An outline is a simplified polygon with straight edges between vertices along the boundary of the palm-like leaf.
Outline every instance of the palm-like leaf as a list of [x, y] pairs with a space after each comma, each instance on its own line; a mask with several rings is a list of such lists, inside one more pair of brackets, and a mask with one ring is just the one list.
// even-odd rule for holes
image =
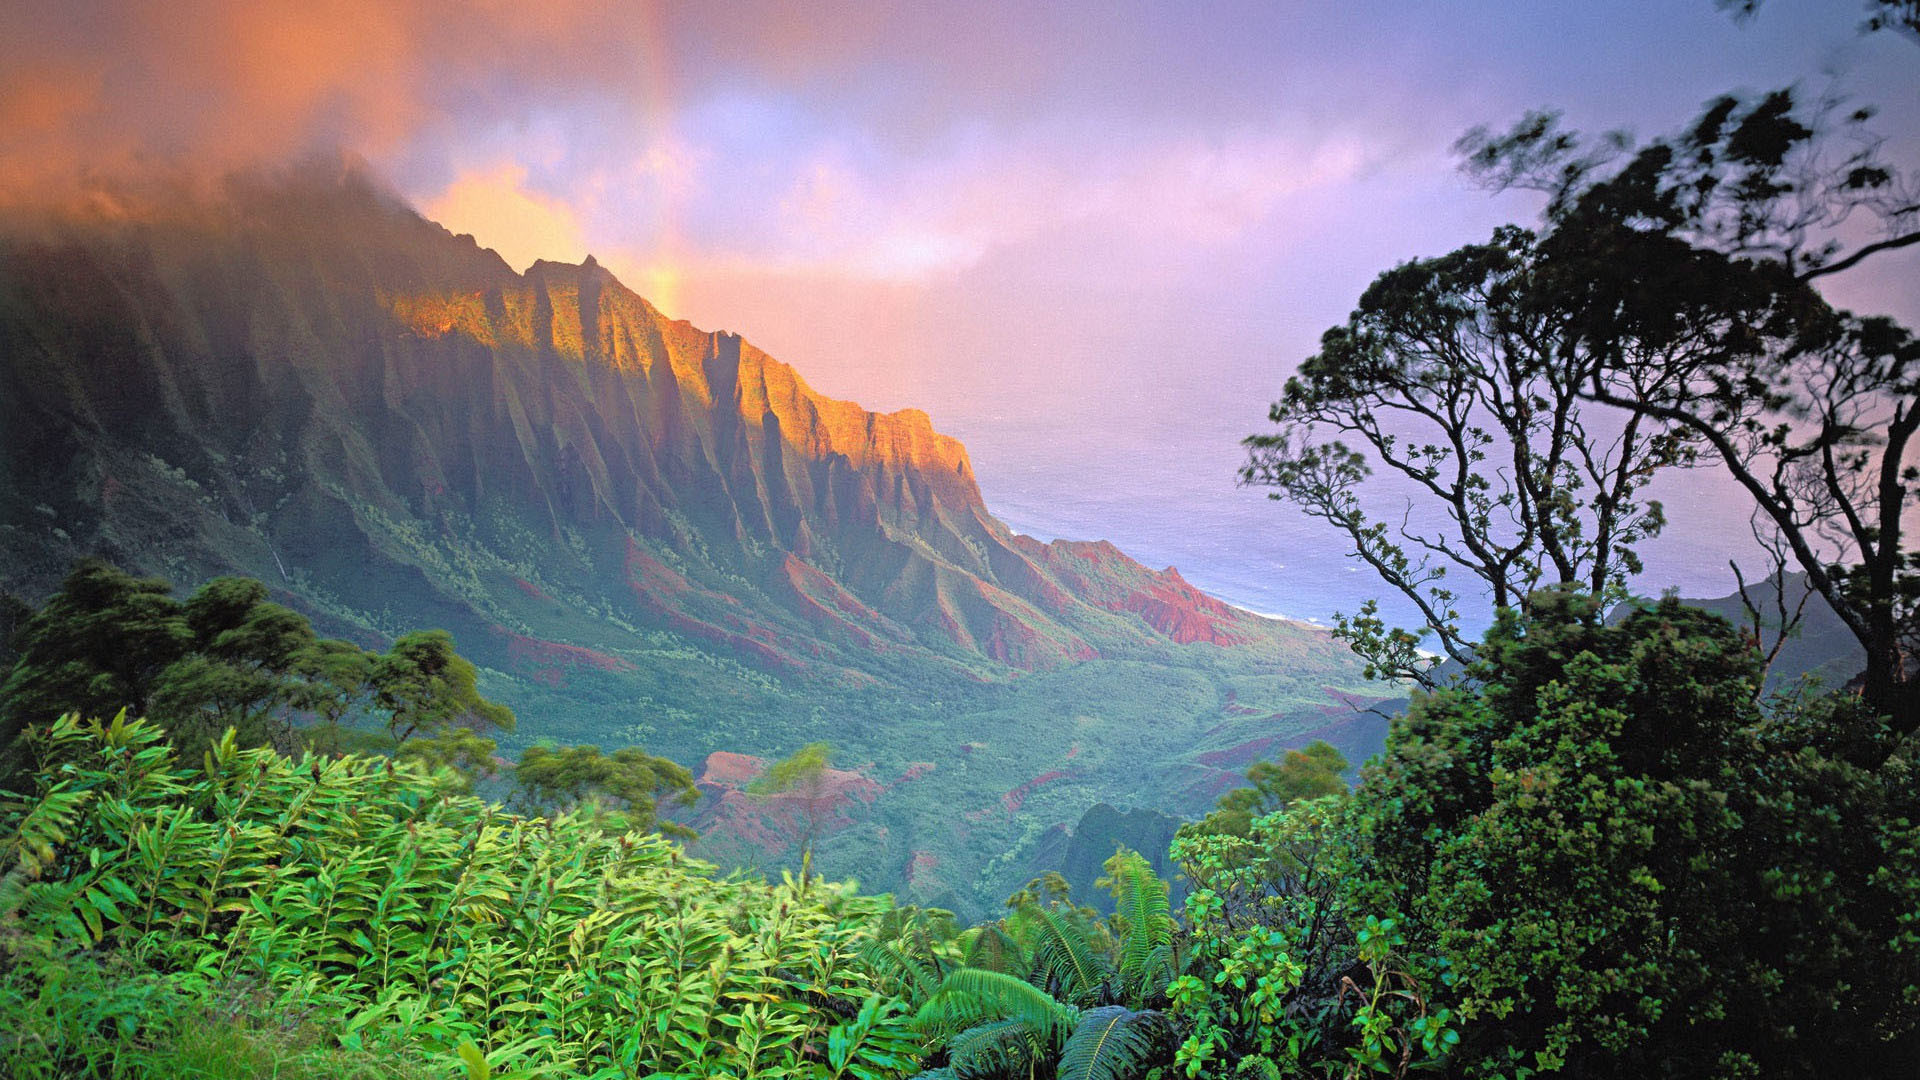
[[1023, 1019], [1005, 1019], [978, 1025], [961, 1032], [950, 1041], [947, 1048], [952, 1070], [964, 1080], [994, 1077], [1030, 1077], [1043, 1059], [1051, 1056], [1053, 1049], [1042, 1034]]
[[1133, 1011], [1120, 1006], [1107, 1006], [1086, 1012], [1063, 1049], [1057, 1073], [1058, 1080], [1125, 1080], [1144, 1075], [1150, 1067], [1164, 1057], [1172, 1041], [1172, 1027], [1164, 1014], [1156, 1011]]
[[914, 1017], [914, 1026], [921, 1031], [936, 1034], [956, 1033], [989, 1021], [1013, 1019], [1025, 1022], [1051, 1046], [1059, 1045], [1078, 1020], [1078, 1010], [1061, 1004], [1035, 986], [1012, 975], [964, 967], [948, 974], [939, 993], [923, 1004]]
[[1136, 852], [1125, 852], [1109, 865], [1117, 904], [1117, 913], [1124, 922], [1124, 937], [1121, 944], [1120, 971], [1127, 989], [1144, 996], [1152, 992], [1159, 970], [1170, 966], [1173, 923], [1166, 885], [1156, 875], [1147, 861]]
[[1052, 910], [1035, 906], [1023, 910], [1027, 933], [1032, 935], [1034, 942], [1035, 982], [1054, 990], [1058, 998], [1074, 1004], [1090, 1004], [1100, 1000], [1112, 971], [1108, 964], [1093, 951], [1083, 933]]

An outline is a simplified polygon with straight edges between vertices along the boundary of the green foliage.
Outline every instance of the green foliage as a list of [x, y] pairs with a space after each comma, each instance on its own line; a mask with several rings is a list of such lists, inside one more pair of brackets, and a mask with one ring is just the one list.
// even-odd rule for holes
[[184, 605], [184, 616], [193, 636], [189, 652], [161, 672], [153, 696], [151, 715], [166, 717], [173, 740], [189, 756], [211, 743], [224, 729], [235, 728], [246, 745], [264, 745], [277, 732], [270, 726], [275, 710], [313, 695], [299, 676], [305, 655], [318, 644], [307, 619], [267, 599], [266, 586], [249, 578], [225, 577], [212, 580], [195, 592]]
[[535, 745], [524, 752], [513, 773], [522, 806], [533, 812], [569, 812], [591, 803], [603, 805], [612, 812], [606, 823], [620, 831], [656, 831], [691, 841], [695, 834], [683, 825], [660, 819], [657, 812], [662, 801], [683, 807], [695, 805], [700, 795], [687, 768], [647, 753], [639, 747], [624, 747], [607, 756], [593, 745], [552, 748]]
[[1592, 599], [1543, 593], [1529, 621], [1508, 614], [1483, 642], [1474, 685], [1419, 698], [1366, 779], [1360, 902], [1403, 912], [1416, 970], [1462, 1025], [1454, 1063], [1464, 1076], [1519, 1077], [1561, 1069], [1588, 1076], [1810, 1075], [1826, 1069], [1876, 1076], [1913, 1051], [1920, 1018], [1920, 953], [1911, 948], [1912, 912], [1920, 909], [1920, 872], [1911, 838], [1920, 814], [1913, 741], [1845, 701], [1785, 704], [1770, 718], [1754, 703], [1755, 654], [1724, 621], [1669, 601], [1607, 627]]
[[162, 671], [186, 652], [193, 638], [181, 605], [171, 597], [171, 587], [164, 580], [135, 578], [103, 561], [90, 558], [77, 563], [53, 597], [19, 625], [13, 640], [18, 659], [0, 686], [0, 743], [12, 752], [19, 733], [30, 723], [46, 723], [71, 708], [90, 715], [110, 716], [123, 707], [143, 715]]
[[1335, 747], [1321, 740], [1315, 740], [1302, 749], [1288, 749], [1279, 762], [1260, 761], [1252, 765], [1246, 774], [1250, 786], [1230, 791], [1220, 797], [1216, 809], [1199, 822], [1183, 826], [1183, 833], [1224, 832], [1243, 837], [1247, 836], [1254, 819], [1285, 808], [1295, 802], [1343, 794], [1348, 788], [1341, 775], [1351, 766]]
[[832, 810], [834, 796], [824, 787], [833, 752], [832, 744], [817, 740], [806, 745], [774, 763], [746, 789], [751, 793], [762, 796], [793, 795], [799, 799], [804, 830], [800, 840], [802, 861], [800, 882], [803, 892], [811, 880], [814, 843], [827, 816]]
[[13, 965], [0, 974], [0, 1014], [8, 1023], [0, 1035], [0, 1057], [16, 1080], [70, 1080], [81, 1076], [129, 1080], [247, 1080], [275, 1076], [319, 1076], [349, 1080], [435, 1080], [446, 1075], [445, 1068], [402, 1038], [352, 1049], [341, 1046], [336, 1034], [341, 1001], [315, 997], [299, 986], [275, 994], [256, 984], [239, 983], [219, 993], [208, 993], [184, 979], [155, 974], [120, 956], [78, 954]]
[[[206, 583], [181, 604], [163, 580], [133, 578], [101, 560], [82, 560], [47, 604], [24, 619], [14, 637], [19, 651], [0, 686], [0, 747], [16, 772], [33, 765], [19, 736], [29, 723], [45, 723], [78, 704], [83, 715], [144, 714], [163, 727], [184, 758], [193, 759], [229, 728], [244, 746], [277, 745], [287, 749], [302, 741], [326, 752], [400, 752], [430, 765], [454, 767], [469, 777], [492, 775], [495, 744], [478, 729], [513, 730], [512, 711], [479, 695], [474, 666], [455, 652], [450, 634], [436, 630], [403, 635], [386, 654], [371, 653], [349, 642], [317, 638], [306, 618], [269, 600], [266, 586], [250, 578], [220, 577]], [[385, 731], [376, 734], [350, 725], [376, 716]], [[295, 734], [295, 720], [316, 720], [306, 732]]]
[[386, 653], [373, 660], [368, 681], [376, 707], [386, 714], [385, 727], [396, 745], [403, 746], [414, 736], [438, 738], [455, 726], [482, 727], [513, 731], [516, 719], [510, 709], [484, 699], [477, 690], [475, 666], [455, 652], [451, 634], [443, 630], [414, 631], [399, 638]]
[[1393, 1075], [1443, 1064], [1454, 1040], [1452, 1012], [1429, 1009], [1427, 986], [1414, 972], [1395, 920], [1370, 913], [1369, 865], [1356, 843], [1356, 829], [1370, 803], [1368, 790], [1349, 796], [1342, 785], [1338, 794], [1293, 801], [1284, 808], [1254, 818], [1243, 832], [1195, 827], [1181, 830], [1171, 854], [1193, 886], [1184, 910], [1191, 954], [1184, 973], [1169, 986], [1172, 1014], [1186, 1026], [1176, 1063], [1184, 1075], [1267, 1077], [1384, 1073]]
[[1166, 886], [1138, 853], [1121, 851], [1108, 861], [1106, 883], [1115, 893], [1119, 909], [1109, 921], [1096, 922], [1097, 912], [1073, 905], [1064, 881], [1040, 879], [1009, 903], [1017, 905], [1004, 919], [974, 929], [966, 966], [949, 967], [936, 992], [924, 999], [915, 1015], [915, 1025], [942, 1042], [949, 1069], [958, 1077], [985, 1078], [1043, 1076], [1121, 1078], [1144, 1077], [1166, 1063], [1176, 1039], [1172, 1022], [1158, 1007], [1177, 963]]
[[750, 786], [749, 790], [757, 794], [778, 794], [787, 792], [816, 790], [823, 780], [832, 758], [833, 749], [830, 743], [818, 741], [806, 745], [768, 767], [767, 771]]
[[[39, 759], [55, 763], [0, 811], [10, 862], [0, 896], [0, 939], [7, 955], [4, 1029], [25, 1030], [67, 970], [87, 956], [109, 956], [183, 1004], [85, 1042], [86, 1052], [118, 1053], [183, 1037], [191, 1014], [240, 986], [321, 1003], [327, 1050], [356, 1055], [395, 1045], [450, 1062], [463, 1042], [480, 1049], [490, 1075], [893, 1077], [913, 1070], [918, 1042], [901, 1007], [880, 998], [863, 953], [886, 906], [835, 886], [810, 891], [722, 878], [657, 836], [610, 833], [573, 814], [529, 821], [458, 794], [459, 780], [389, 759], [286, 758], [268, 749], [241, 749], [230, 732], [194, 767], [183, 768], [157, 728], [142, 721], [82, 722], [69, 717], [33, 734]], [[58, 1051], [48, 1067], [112, 1075], [112, 1065]], [[66, 1005], [45, 1012], [63, 1024], [99, 1025]]]

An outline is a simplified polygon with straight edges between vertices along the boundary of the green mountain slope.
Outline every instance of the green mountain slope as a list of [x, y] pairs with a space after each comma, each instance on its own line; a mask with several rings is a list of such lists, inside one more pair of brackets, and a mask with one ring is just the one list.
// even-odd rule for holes
[[[444, 626], [486, 671], [486, 690], [523, 716], [520, 738], [642, 744], [696, 767], [717, 750], [764, 757], [827, 738], [858, 783], [822, 851], [823, 868], [968, 908], [1003, 896], [1021, 848], [1101, 800], [1179, 813], [1200, 809], [1256, 755], [1329, 729], [1363, 752], [1382, 735], [1343, 695], [1367, 692], [1348, 653], [1317, 628], [1255, 617], [1198, 592], [1171, 569], [1151, 572], [1107, 543], [1042, 542], [1014, 534], [984, 507], [964, 449], [915, 410], [880, 415], [814, 393], [795, 372], [737, 338], [669, 320], [595, 264], [536, 263], [526, 274], [419, 216], [351, 168], [234, 184], [219, 202], [3, 241], [0, 265], [0, 588], [43, 596], [76, 555], [96, 553], [188, 585], [222, 572], [255, 575], [332, 632], [376, 641], [413, 627]], [[744, 862], [783, 860], [788, 836], [777, 808], [738, 796], [700, 811], [711, 854]]]

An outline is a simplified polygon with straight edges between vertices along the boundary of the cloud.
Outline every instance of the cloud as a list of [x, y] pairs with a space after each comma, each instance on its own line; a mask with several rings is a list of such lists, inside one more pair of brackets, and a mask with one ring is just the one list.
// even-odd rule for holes
[[69, 191], [103, 179], [157, 169], [213, 175], [286, 160], [319, 150], [349, 149], [390, 167], [422, 152], [421, 137], [477, 125], [479, 118], [580, 95], [635, 103], [660, 90], [664, 57], [652, 5], [595, 0], [544, 0], [538, 5], [489, 0], [129, 0], [28, 5], [9, 12], [7, 34], [0, 38], [0, 201], [22, 202], [42, 191]]
[[527, 189], [527, 168], [512, 162], [502, 162], [484, 171], [463, 173], [443, 193], [423, 206], [423, 213], [457, 233], [472, 233], [482, 246], [493, 248], [511, 265], [522, 270], [538, 259], [580, 261], [588, 251], [580, 223], [567, 202]]

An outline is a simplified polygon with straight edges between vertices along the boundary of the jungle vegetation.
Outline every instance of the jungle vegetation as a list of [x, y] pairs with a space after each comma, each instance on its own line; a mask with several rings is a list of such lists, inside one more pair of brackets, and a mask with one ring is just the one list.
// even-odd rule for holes
[[[1917, 568], [1901, 528], [1920, 402], [1920, 349], [1906, 328], [1832, 308], [1814, 286], [1824, 276], [1914, 241], [1911, 181], [1847, 134], [1871, 117], [1822, 113], [1788, 92], [1713, 101], [1684, 132], [1646, 145], [1571, 135], [1545, 115], [1463, 143], [1472, 169], [1492, 183], [1545, 189], [1545, 222], [1384, 273], [1273, 407], [1280, 432], [1254, 437], [1245, 475], [1342, 530], [1360, 557], [1423, 611], [1423, 628], [1391, 628], [1366, 605], [1342, 629], [1378, 674], [1424, 684], [1353, 786], [1336, 748], [1285, 750], [1172, 842], [1183, 905], [1140, 853], [1118, 850], [1106, 866], [1113, 914], [1077, 903], [1062, 877], [1042, 874], [978, 926], [812, 875], [730, 876], [686, 855], [661, 811], [690, 797], [687, 770], [638, 748], [536, 747], [523, 755], [511, 811], [473, 792], [495, 763], [485, 732], [512, 725], [440, 632], [403, 634], [383, 653], [324, 639], [252, 581], [218, 578], [179, 602], [167, 585], [86, 562], [45, 605], [0, 604], [10, 631], [0, 714], [9, 770], [0, 811], [0, 1054], [17, 1076], [715, 1077], [1171, 1080], [1176, 1077], [1911, 1077], [1920, 1066], [1920, 711], [1914, 708]], [[1630, 603], [1636, 546], [1665, 525], [1647, 481], [1687, 463], [1723, 469], [1751, 498], [1759, 533], [1837, 612], [1868, 658], [1853, 685], [1762, 695], [1767, 648], [1726, 621], [1673, 600]], [[1425, 491], [1427, 517], [1396, 532], [1364, 509], [1363, 486], [1379, 464]], [[830, 748], [813, 743], [769, 775], [764, 791], [805, 792], [825, 774]], [[1856, 214], [1884, 231], [1849, 249], [1829, 227]], [[1881, 23], [1911, 28], [1900, 4], [1879, 4]], [[1486, 595], [1489, 630], [1460, 609]], [[1455, 662], [1444, 680], [1423, 642]]]

